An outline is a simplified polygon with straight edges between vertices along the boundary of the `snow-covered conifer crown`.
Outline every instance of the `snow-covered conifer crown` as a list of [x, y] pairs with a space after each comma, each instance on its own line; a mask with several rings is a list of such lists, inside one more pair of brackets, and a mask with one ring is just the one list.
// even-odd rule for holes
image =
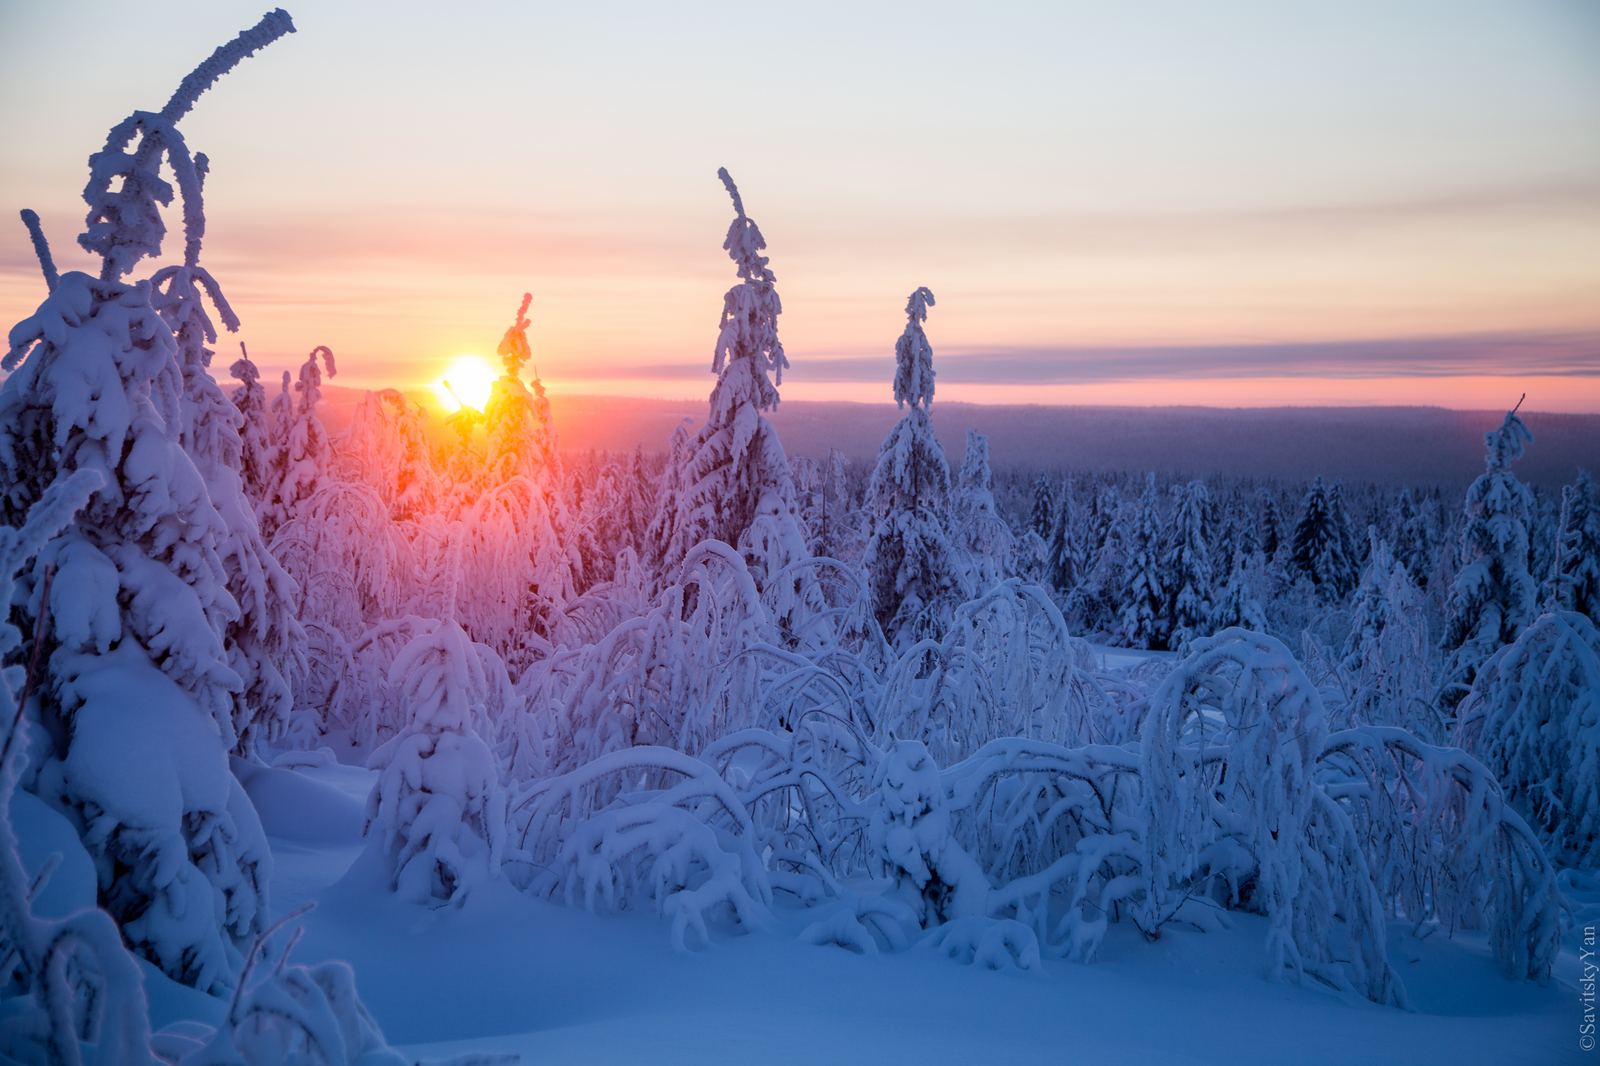
[[927, 309], [935, 304], [934, 294], [926, 287], [919, 287], [910, 295], [906, 308], [908, 323], [896, 346], [896, 373], [894, 385], [894, 394], [898, 405], [910, 404], [927, 408], [931, 405], [935, 389], [935, 373], [932, 366], [932, 350], [922, 327], [927, 318]]

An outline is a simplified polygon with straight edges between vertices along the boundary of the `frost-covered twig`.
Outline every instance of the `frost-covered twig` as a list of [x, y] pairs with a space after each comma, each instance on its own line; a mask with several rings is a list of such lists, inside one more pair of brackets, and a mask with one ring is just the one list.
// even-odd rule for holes
[[47, 291], [53, 292], [59, 280], [59, 275], [51, 254], [48, 242], [43, 232], [38, 215], [30, 209], [23, 209], [20, 213], [21, 219], [29, 233], [32, 244], [47, 286]]

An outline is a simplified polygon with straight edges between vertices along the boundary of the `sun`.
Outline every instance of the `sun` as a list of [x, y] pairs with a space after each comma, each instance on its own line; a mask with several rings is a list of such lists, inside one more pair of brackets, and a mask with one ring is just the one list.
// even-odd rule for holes
[[481, 411], [490, 397], [493, 384], [499, 374], [489, 362], [480, 356], [464, 354], [454, 358], [433, 387], [441, 405], [448, 411], [455, 412], [463, 403]]

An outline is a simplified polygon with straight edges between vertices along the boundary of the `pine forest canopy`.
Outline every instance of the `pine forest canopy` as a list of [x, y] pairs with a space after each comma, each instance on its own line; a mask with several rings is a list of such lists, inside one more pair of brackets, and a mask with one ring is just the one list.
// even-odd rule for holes
[[[1091, 964], [1114, 925], [1155, 942], [1169, 926], [1220, 934], [1240, 911], [1259, 917], [1267, 974], [1404, 1009], [1412, 1003], [1388, 930], [1476, 930], [1506, 978], [1548, 982], [1570, 921], [1563, 891], [1599, 851], [1600, 730], [1600, 496], [1585, 476], [1556, 497], [1521, 480], [1538, 435], [1514, 408], [1485, 437], [1485, 467], [1467, 490], [1369, 480], [1117, 469], [1092, 450], [1029, 467], [970, 425], [955, 465], [935, 432], [930, 289], [911, 290], [889, 389], [898, 415], [868, 464], [836, 447], [789, 455], [782, 442], [780, 303], [766, 243], [726, 168], [717, 172], [734, 212], [723, 245], [735, 267], [715, 331], [708, 410], [647, 449], [575, 449], [531, 364], [527, 292], [500, 339], [501, 369], [481, 410], [464, 404], [439, 433], [423, 407], [398, 389], [366, 390], [330, 428], [335, 353], [318, 343], [272, 395], [243, 346], [224, 394], [211, 347], [240, 320], [201, 258], [206, 158], [189, 150], [176, 124], [217, 77], [295, 28], [278, 10], [201, 64], [161, 113], [135, 112], [92, 158], [85, 245], [104, 256], [100, 276], [55, 270], [38, 218], [24, 213], [45, 275], [44, 302], [12, 330], [0, 400], [0, 584], [11, 590], [0, 677], [0, 944], [8, 995], [0, 1054], [20, 1062], [153, 1064], [398, 1064], [343, 964], [290, 965], [288, 946], [262, 966], [284, 917], [272, 905], [271, 781], [341, 765], [368, 777], [356, 881], [376, 896], [435, 911], [510, 892], [603, 912], [648, 908], [667, 921], [676, 951], [708, 950], [729, 933], [795, 928], [801, 941], [874, 955], [919, 944], [992, 969], [1041, 970], [1044, 958]], [[40, 916], [7, 810], [15, 793], [55, 813], [93, 867], [96, 906], [59, 921]], [[229, 1006], [206, 1026], [153, 1034], [134, 959]], [[185, 262], [127, 282], [162, 241], [174, 173], [185, 230]], [[1231, 413], [1263, 434], [1273, 418]]]

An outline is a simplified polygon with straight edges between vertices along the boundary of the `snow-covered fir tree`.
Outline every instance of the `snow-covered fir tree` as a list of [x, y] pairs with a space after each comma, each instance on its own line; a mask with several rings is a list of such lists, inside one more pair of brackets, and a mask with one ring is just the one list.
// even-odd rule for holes
[[1425, 511], [1417, 507], [1412, 498], [1411, 489], [1403, 488], [1394, 509], [1391, 525], [1394, 558], [1405, 566], [1413, 582], [1424, 589], [1432, 566], [1432, 539]]
[[1118, 629], [1119, 640], [1126, 646], [1149, 649], [1165, 648], [1169, 631], [1166, 626], [1167, 588], [1162, 562], [1163, 546], [1161, 540], [1162, 520], [1154, 472], [1147, 474], [1146, 486], [1129, 532], [1124, 553], [1122, 607]]
[[1208, 625], [1213, 633], [1233, 626], [1262, 634], [1268, 630], [1267, 619], [1256, 590], [1258, 584], [1252, 580], [1251, 570], [1257, 570], [1264, 576], [1266, 565], [1265, 558], [1258, 553], [1253, 556], [1235, 555], [1228, 579], [1217, 594]]
[[1071, 593], [1078, 583], [1078, 572], [1071, 529], [1075, 519], [1075, 509], [1073, 503], [1073, 486], [1070, 478], [1063, 491], [1050, 537], [1045, 578], [1048, 585], [1063, 596]]
[[1028, 520], [1028, 527], [1047, 545], [1053, 532], [1056, 506], [1050, 477], [1040, 470], [1035, 476], [1032, 486], [1032, 502]]
[[1425, 596], [1412, 582], [1405, 564], [1396, 559], [1375, 528], [1369, 527], [1370, 552], [1350, 608], [1350, 632], [1342, 651], [1342, 667], [1352, 686], [1348, 711], [1351, 724], [1403, 727], [1430, 744], [1445, 741], [1445, 728], [1433, 700], [1436, 667], [1425, 607]]
[[1281, 541], [1281, 523], [1276, 503], [1265, 489], [1258, 494], [1259, 506], [1259, 549], [1270, 562], [1277, 555]]
[[183, 265], [163, 268], [152, 277], [152, 305], [174, 331], [183, 379], [180, 442], [193, 462], [227, 531], [218, 546], [229, 592], [238, 604], [240, 615], [228, 623], [224, 639], [230, 662], [245, 686], [233, 704], [237, 755], [253, 756], [258, 743], [281, 736], [288, 726], [293, 681], [304, 668], [301, 629], [292, 609], [297, 597], [293, 582], [262, 540], [252, 500], [245, 491], [246, 447], [241, 437], [246, 415], [227, 398], [208, 370], [218, 334], [201, 297], [208, 294], [225, 328], [236, 331], [240, 323], [212, 275], [198, 264], [204, 230], [203, 193], [205, 155], [195, 155], [196, 185], [185, 193], [185, 256]]
[[933, 433], [930, 415], [935, 386], [931, 347], [922, 326], [935, 297], [926, 287], [918, 287], [907, 300], [907, 325], [896, 343], [895, 400], [906, 412], [881, 445], [869, 492], [876, 523], [862, 563], [880, 628], [893, 645], [904, 649], [922, 639], [941, 635], [955, 609], [971, 592], [967, 563], [950, 539], [948, 511], [952, 483], [944, 453]]
[[1538, 600], [1537, 583], [1529, 571], [1528, 521], [1533, 496], [1509, 469], [1534, 438], [1513, 408], [1498, 429], [1485, 434], [1486, 470], [1468, 490], [1465, 508], [1466, 524], [1460, 540], [1463, 564], [1451, 589], [1449, 611], [1441, 647], [1447, 658], [1439, 700], [1441, 708], [1450, 713], [1471, 688], [1479, 666], [1500, 648], [1512, 642], [1533, 619]]
[[1193, 480], [1180, 491], [1163, 560], [1170, 603], [1167, 609], [1167, 625], [1173, 644], [1180, 644], [1199, 636], [1209, 635], [1209, 625], [1213, 609], [1212, 594], [1214, 580], [1210, 546], [1211, 528], [1208, 512], [1210, 497], [1204, 481]]
[[777, 318], [782, 309], [761, 231], [744, 210], [742, 199], [726, 168], [717, 171], [734, 203], [735, 215], [723, 246], [736, 265], [740, 283], [726, 292], [712, 370], [720, 376], [711, 394], [708, 418], [686, 447], [671, 477], [674, 484], [662, 501], [658, 569], [664, 576], [673, 573], [690, 549], [703, 540], [718, 539], [743, 551], [759, 583], [805, 554], [789, 463], [771, 423], [761, 413], [777, 406], [783, 370], [789, 365], [777, 333]]
[[1560, 531], [1559, 573], [1557, 578], [1559, 606], [1585, 615], [1600, 624], [1600, 500], [1587, 470], [1580, 470], [1575, 483], [1568, 488], [1564, 523]]
[[1320, 595], [1329, 600], [1337, 600], [1345, 594], [1350, 574], [1350, 568], [1346, 544], [1349, 536], [1341, 529], [1342, 508], [1335, 514], [1333, 494], [1324, 487], [1322, 479], [1319, 475], [1308, 491], [1303, 504], [1302, 514], [1294, 530], [1291, 544], [1290, 567], [1311, 580]]
[[[100, 903], [118, 920], [127, 943], [173, 978], [217, 995], [233, 987], [244, 947], [263, 929], [272, 858], [254, 810], [229, 768], [227, 753], [240, 743], [238, 700], [246, 688], [228, 650], [230, 627], [242, 618], [220, 551], [239, 540], [208, 497], [206, 480], [185, 448], [185, 383], [178, 338], [152, 302], [155, 286], [122, 281], [144, 256], [158, 254], [164, 230], [158, 205], [170, 202], [173, 190], [157, 175], [164, 158], [183, 196], [189, 240], [198, 242], [201, 174], [175, 125], [205, 90], [240, 61], [294, 28], [281, 9], [218, 50], [189, 76], [160, 113], [138, 112], [112, 129], [104, 149], [91, 158], [88, 228], [79, 243], [103, 257], [99, 279], [77, 272], [61, 275], [39, 310], [12, 329], [5, 369], [15, 370], [0, 389], [0, 517], [17, 527], [52, 488], [82, 470], [96, 473], [102, 484], [76, 518], [32, 558], [20, 594], [21, 613], [43, 639], [37, 697], [27, 709], [40, 741], [27, 786], [72, 821], [97, 865]], [[225, 440], [218, 447], [216, 409], [204, 407], [188, 424], [203, 454], [226, 465]], [[159, 294], [181, 331], [200, 324], [181, 284]], [[259, 604], [258, 625], [282, 619], [272, 604]], [[185, 279], [205, 284], [191, 265]]]
[[1008, 524], [998, 512], [993, 492], [993, 477], [990, 463], [988, 437], [968, 429], [965, 457], [960, 470], [952, 517], [957, 545], [970, 558], [975, 592], [987, 590], [1006, 576], [1010, 569], [1014, 538]]
[[1329, 520], [1337, 545], [1327, 565], [1337, 598], [1343, 598], [1354, 587], [1362, 562], [1351, 526], [1351, 519], [1344, 501], [1344, 488], [1342, 479], [1336, 479], [1328, 492], [1328, 504]]
[[322, 371], [318, 361], [320, 357], [330, 377], [337, 374], [333, 354], [326, 346], [316, 346], [301, 366], [294, 388], [299, 395], [299, 403], [289, 402], [288, 375], [285, 371], [283, 393], [274, 403], [274, 447], [269, 465], [269, 490], [259, 512], [261, 529], [269, 538], [298, 514], [304, 502], [316, 495], [332, 477], [332, 450], [329, 436], [316, 412], [316, 407], [321, 398]]
[[246, 348], [241, 341], [241, 357], [230, 366], [230, 375], [240, 383], [229, 396], [240, 414], [239, 432], [241, 447], [239, 471], [242, 490], [250, 501], [253, 509], [257, 510], [270, 492], [270, 469], [274, 444], [269, 419], [270, 408], [265, 389], [260, 382], [259, 368], [250, 359]]

